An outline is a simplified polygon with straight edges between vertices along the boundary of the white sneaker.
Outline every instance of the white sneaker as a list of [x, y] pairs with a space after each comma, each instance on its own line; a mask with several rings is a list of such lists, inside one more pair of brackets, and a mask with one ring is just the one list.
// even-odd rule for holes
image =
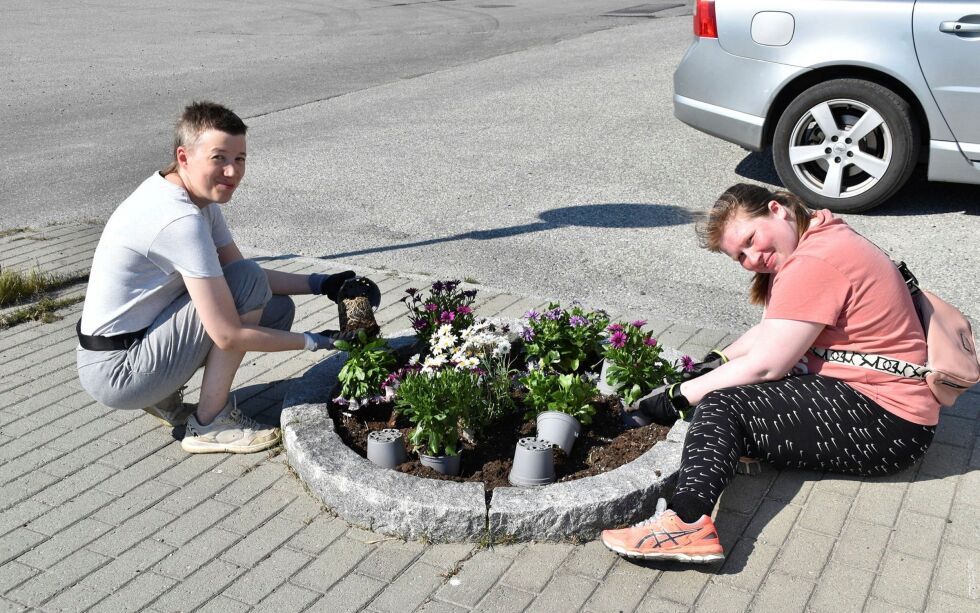
[[186, 425], [186, 433], [181, 443], [182, 448], [189, 453], [213, 453], [218, 452], [241, 453], [250, 453], [260, 451], [274, 446], [280, 442], [281, 436], [279, 428], [261, 424], [247, 416], [243, 415], [236, 405], [233, 396], [222, 411], [206, 426], [199, 423], [195, 415], [189, 415]]
[[164, 425], [171, 428], [183, 425], [186, 423], [188, 416], [192, 414], [195, 410], [196, 406], [192, 404], [187, 404], [183, 403], [183, 392], [186, 386], [182, 387], [156, 404], [143, 408], [142, 410], [154, 417]]

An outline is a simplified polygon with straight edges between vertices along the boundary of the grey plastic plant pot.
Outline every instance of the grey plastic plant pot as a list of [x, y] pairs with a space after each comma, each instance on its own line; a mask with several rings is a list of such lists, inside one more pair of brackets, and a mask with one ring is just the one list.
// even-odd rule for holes
[[553, 443], [563, 450], [566, 454], [570, 454], [575, 441], [581, 431], [581, 426], [576, 418], [565, 413], [554, 411], [547, 411], [538, 415], [536, 420], [537, 438]]
[[391, 469], [406, 461], [406, 453], [402, 433], [395, 429], [383, 429], [370, 432], [368, 436], [367, 449], [367, 458], [376, 465]]
[[621, 410], [621, 420], [624, 425], [629, 428], [635, 428], [645, 426], [651, 424], [652, 420], [640, 411], [633, 411], [631, 412], [626, 410], [628, 406], [624, 400], [620, 398]]
[[430, 456], [420, 452], [419, 457], [422, 465], [430, 468], [441, 474], [453, 476], [459, 476], [461, 469], [461, 454], [454, 455]]
[[519, 440], [516, 447], [512, 468], [509, 474], [508, 479], [511, 484], [517, 486], [539, 486], [552, 483], [555, 479], [553, 452], [553, 443], [537, 438], [526, 437]]

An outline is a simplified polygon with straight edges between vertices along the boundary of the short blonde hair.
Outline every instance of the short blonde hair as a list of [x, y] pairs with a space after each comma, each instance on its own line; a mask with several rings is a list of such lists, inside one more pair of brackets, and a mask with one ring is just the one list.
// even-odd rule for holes
[[[740, 213], [750, 218], [770, 215], [768, 204], [773, 200], [788, 209], [795, 219], [798, 238], [802, 236], [809, 226], [813, 213], [799, 197], [787, 191], [772, 191], [757, 185], [741, 183], [729, 187], [706, 213], [701, 216], [696, 225], [696, 230], [701, 246], [713, 252], [719, 252], [721, 239], [729, 221]], [[755, 304], [765, 304], [768, 294], [771, 274], [767, 273], [755, 273], [750, 289], [750, 303]]]
[[200, 101], [187, 105], [176, 124], [172, 151], [173, 159], [167, 167], [162, 170], [161, 174], [166, 175], [176, 172], [178, 167], [176, 156], [178, 147], [190, 148], [196, 145], [202, 134], [209, 130], [217, 130], [232, 135], [244, 135], [247, 131], [247, 125], [235, 113], [222, 105], [207, 101]]

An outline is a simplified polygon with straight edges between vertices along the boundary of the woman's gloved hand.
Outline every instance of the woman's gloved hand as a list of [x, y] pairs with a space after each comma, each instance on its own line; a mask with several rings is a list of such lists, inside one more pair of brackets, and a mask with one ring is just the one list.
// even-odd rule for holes
[[344, 282], [356, 276], [353, 271], [350, 270], [328, 275], [316, 273], [310, 274], [308, 278], [308, 283], [312, 293], [319, 295], [325, 295], [333, 301], [337, 303], [339, 291]]
[[325, 350], [335, 348], [336, 341], [341, 341], [352, 342], [357, 336], [357, 331], [350, 331], [344, 332], [328, 329], [317, 333], [313, 332], [304, 332], [305, 346], [304, 348], [309, 351]]
[[680, 418], [685, 417], [687, 411], [691, 408], [689, 402], [680, 391], [680, 382], [657, 388], [628, 407], [627, 411], [638, 411], [659, 425], [670, 426]]
[[703, 375], [717, 368], [729, 360], [720, 350], [712, 350], [699, 362], [693, 364], [691, 370], [680, 373], [683, 382]]

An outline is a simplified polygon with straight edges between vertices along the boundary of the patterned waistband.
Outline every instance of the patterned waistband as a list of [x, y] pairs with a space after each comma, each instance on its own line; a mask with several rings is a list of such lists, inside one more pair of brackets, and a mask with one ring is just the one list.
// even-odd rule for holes
[[851, 351], [812, 347], [810, 351], [825, 361], [850, 365], [894, 375], [899, 377], [923, 379], [931, 372], [929, 368], [892, 357]]

